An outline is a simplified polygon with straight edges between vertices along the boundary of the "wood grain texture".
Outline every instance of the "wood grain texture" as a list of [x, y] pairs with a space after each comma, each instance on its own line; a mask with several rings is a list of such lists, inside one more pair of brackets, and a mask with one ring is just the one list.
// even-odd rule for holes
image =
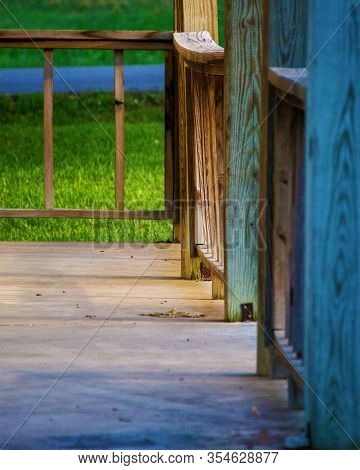
[[305, 296], [306, 379], [310, 386], [305, 388], [305, 404], [313, 447], [332, 449], [351, 449], [360, 447], [360, 370], [359, 366], [360, 348], [360, 298], [359, 294], [360, 276], [359, 238], [360, 228], [360, 99], [359, 81], [360, 69], [360, 6], [353, 0], [330, 2], [323, 0], [312, 0], [310, 10], [310, 58], [322, 50], [309, 69], [306, 129], [307, 144], [305, 170], [306, 178], [305, 231], [306, 258], [305, 263]]
[[175, 31], [181, 32], [208, 31], [215, 42], [218, 42], [218, 19], [217, 0], [175, 0], [174, 6], [175, 10]]
[[307, 54], [307, 11], [308, 0], [271, 0], [270, 5], [270, 26], [269, 31], [270, 35], [269, 42], [269, 65], [275, 67], [305, 67]]
[[[176, 58], [177, 66], [177, 95], [176, 97], [177, 107], [179, 162], [178, 166], [180, 203], [181, 245], [182, 245], [181, 256], [181, 267], [182, 277], [187, 278], [197, 277], [199, 274], [199, 261], [198, 257], [192, 258], [190, 250], [192, 245], [191, 240], [193, 236], [190, 232], [190, 204], [189, 197], [192, 190], [189, 186], [189, 167], [187, 142], [188, 134], [188, 130], [186, 100], [186, 62], [177, 54]], [[217, 0], [175, 0], [175, 31], [180, 32], [203, 31], [208, 31], [214, 40], [218, 41], [217, 6]], [[193, 180], [196, 185], [196, 178]], [[196, 225], [192, 225], [196, 230]]]
[[59, 49], [63, 48], [74, 49], [107, 49], [112, 50], [119, 49], [142, 50], [169, 50], [173, 49], [172, 40], [172, 32], [138, 31], [92, 31], [46, 30], [42, 31], [32, 30], [0, 30], [0, 48], [40, 48]]
[[114, 72], [115, 118], [115, 143], [116, 147], [115, 154], [115, 206], [116, 210], [124, 210], [125, 184], [125, 101], [124, 78], [124, 59], [122, 50], [114, 50]]
[[54, 202], [54, 179], [53, 174], [54, 170], [53, 157], [53, 50], [45, 50], [44, 53], [44, 127], [44, 182], [45, 208], [49, 209], [53, 208]]
[[174, 45], [176, 50], [186, 61], [188, 65], [196, 70], [217, 75], [224, 75], [224, 49], [214, 42], [210, 35], [207, 31], [200, 31], [202, 32], [178, 33], [174, 33]]
[[261, 130], [260, 126], [263, 82], [265, 78], [263, 59], [263, 2], [259, 0], [226, 0], [225, 50], [226, 54], [225, 76], [226, 170], [225, 252], [226, 302], [226, 316], [229, 321], [241, 321], [241, 304], [252, 303], [256, 315], [258, 300], [257, 281], [258, 271], [257, 244], [258, 202], [258, 170], [260, 154]]
[[73, 218], [96, 219], [129, 219], [152, 220], [170, 220], [174, 217], [172, 211], [154, 211], [146, 210], [128, 211], [106, 210], [69, 209], [53, 208], [55, 209], [0, 209], [0, 218]]
[[[268, 35], [270, 42], [269, 47], [264, 48], [266, 58], [272, 67], [268, 72], [268, 77], [270, 84], [278, 88], [278, 93], [271, 87], [270, 101], [268, 107], [263, 109], [263, 118], [265, 119], [276, 104], [276, 93], [282, 99], [303, 110], [306, 90], [306, 72], [301, 68], [306, 66], [307, 40], [307, 0], [273, 0], [264, 3], [264, 7], [271, 9], [265, 16], [268, 20]], [[260, 201], [263, 205], [259, 220], [259, 225], [263, 248], [259, 253], [259, 321], [260, 327], [258, 333], [258, 372], [264, 375], [270, 373], [275, 358], [268, 355], [272, 349], [271, 344], [273, 340], [273, 306], [274, 302], [273, 281], [272, 275], [274, 258], [272, 250], [272, 238], [274, 212], [273, 205], [274, 194], [273, 181], [275, 155], [273, 146], [275, 121], [274, 116], [270, 115], [268, 120], [268, 125], [264, 126], [263, 131], [260, 173]], [[269, 89], [263, 89], [264, 103]]]
[[212, 275], [212, 299], [215, 300], [220, 299], [224, 299], [225, 293], [225, 285], [223, 280], [219, 278], [215, 275]]
[[274, 190], [273, 249], [273, 287], [274, 291], [273, 302], [273, 314], [272, 325], [275, 330], [284, 330], [289, 321], [290, 301], [290, 275], [291, 271], [290, 262], [293, 235], [292, 230], [293, 200], [296, 160], [297, 126], [297, 110], [291, 107], [287, 103], [278, 102], [276, 112], [276, 123], [274, 141], [275, 149], [273, 186]]

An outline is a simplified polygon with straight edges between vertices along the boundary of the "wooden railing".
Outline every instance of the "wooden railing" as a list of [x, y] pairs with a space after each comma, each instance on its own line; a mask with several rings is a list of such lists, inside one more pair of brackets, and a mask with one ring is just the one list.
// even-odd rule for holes
[[[10, 217], [93, 218], [122, 219], [150, 219], [154, 220], [173, 219], [174, 181], [173, 147], [174, 121], [174, 88], [173, 33], [169, 32], [135, 31], [124, 32], [102, 31], [50, 31], [0, 30], [0, 48], [35, 48], [44, 51], [44, 208], [24, 209], [0, 209], [0, 217]], [[115, 200], [114, 209], [110, 210], [59, 208], [54, 207], [53, 134], [53, 53], [55, 49], [105, 49], [114, 51], [114, 74], [115, 160]], [[165, 210], [145, 210], [127, 211], [124, 207], [125, 181], [125, 135], [124, 128], [125, 116], [124, 77], [124, 50], [159, 50], [165, 52], [165, 135], [164, 164]]]
[[[297, 407], [302, 406], [304, 335], [304, 181], [304, 133], [305, 111], [306, 69], [292, 69], [270, 68], [268, 73], [269, 89], [267, 171], [267, 212], [265, 240], [268, 271], [268, 297], [265, 322], [270, 349], [273, 356], [274, 364], [281, 363], [289, 377], [289, 397], [291, 405]], [[272, 374], [277, 375], [275, 366]]]
[[208, 32], [174, 33], [174, 44], [179, 57], [179, 85], [180, 148], [183, 153], [182, 160], [186, 160], [183, 170], [186, 181], [183, 185], [185, 189], [182, 199], [182, 213], [188, 215], [187, 219], [183, 218], [182, 222], [187, 232], [182, 240], [184, 250], [188, 250], [190, 254], [189, 266], [185, 265], [185, 274], [192, 278], [196, 272], [195, 260], [199, 260], [211, 271], [213, 283], [213, 298], [223, 297], [224, 265], [224, 198], [223, 191], [224, 169], [223, 144], [223, 124], [224, 50], [213, 41]]

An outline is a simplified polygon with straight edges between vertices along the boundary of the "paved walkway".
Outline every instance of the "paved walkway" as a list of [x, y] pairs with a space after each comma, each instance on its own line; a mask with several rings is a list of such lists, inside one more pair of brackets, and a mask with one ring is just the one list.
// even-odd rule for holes
[[180, 276], [179, 245], [118, 245], [0, 243], [0, 447], [12, 449], [69, 449], [73, 448], [122, 449], [188, 449], [283, 448], [285, 436], [298, 432], [301, 424], [301, 413], [286, 408], [286, 381], [263, 379], [255, 376], [256, 329], [254, 324], [230, 324], [223, 322], [223, 302], [211, 300], [211, 283], [181, 280]]
[[[64, 93], [74, 92], [77, 93], [89, 91], [113, 91], [114, 85], [114, 71], [112, 66], [101, 66], [87, 67], [83, 67], [57, 67], [54, 71], [54, 91]], [[0, 69], [0, 94], [14, 94], [42, 92], [43, 88], [43, 68], [26, 68], [24, 69]], [[151, 65], [143, 66], [135, 65], [133, 66], [125, 66], [125, 91], [134, 92], [140, 91], [153, 92], [164, 90], [164, 65]]]

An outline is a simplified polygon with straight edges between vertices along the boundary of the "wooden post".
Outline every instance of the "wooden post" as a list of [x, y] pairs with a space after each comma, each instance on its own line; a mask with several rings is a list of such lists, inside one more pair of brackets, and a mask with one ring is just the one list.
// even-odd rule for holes
[[114, 50], [114, 59], [115, 67], [114, 65], [115, 93], [115, 129], [116, 141], [115, 164], [115, 205], [117, 210], [124, 210], [125, 178], [124, 172], [125, 168], [124, 161], [125, 163], [125, 140], [124, 103], [125, 99], [124, 88], [124, 69], [123, 50]]
[[300, 68], [305, 67], [307, 54], [307, 6], [308, 0], [271, 0], [270, 4], [269, 45], [269, 65], [272, 67], [291, 67]]
[[173, 179], [174, 181], [174, 147], [173, 143], [174, 129], [174, 54], [171, 52], [165, 54], [165, 140], [164, 183], [165, 193], [164, 191], [165, 203], [165, 210], [173, 210], [174, 190]]
[[225, 246], [226, 318], [230, 321], [241, 321], [243, 304], [252, 304], [256, 316], [258, 308], [257, 293], [258, 259], [257, 255], [258, 191], [258, 173], [261, 138], [261, 112], [266, 66], [263, 59], [264, 31], [264, 2], [260, 0], [226, 0], [225, 37], [225, 133], [226, 137], [225, 148], [226, 161], [225, 188]]
[[[175, 174], [179, 174], [180, 186], [179, 190], [180, 196], [180, 218], [181, 262], [181, 274], [183, 278], [191, 279], [199, 276], [199, 261], [192, 248], [194, 236], [191, 232], [195, 226], [194, 221], [190, 219], [194, 217], [195, 211], [190, 208], [190, 204], [192, 188], [189, 187], [189, 181], [192, 180], [193, 169], [190, 165], [187, 146], [188, 134], [186, 123], [186, 66], [184, 61], [180, 57], [177, 62], [177, 94], [176, 101], [178, 110], [177, 129], [176, 135], [178, 139], [177, 146], [179, 150], [179, 168], [174, 170]], [[174, 0], [175, 18], [175, 30], [179, 32], [190, 32], [207, 30], [216, 42], [218, 38], [217, 7], [217, 0]]]
[[[268, 375], [270, 371], [270, 360], [268, 347], [271, 343], [273, 320], [273, 273], [272, 232], [274, 223], [272, 206], [274, 202], [274, 195], [273, 184], [274, 174], [273, 149], [269, 149], [267, 143], [267, 134], [268, 122], [263, 127], [261, 152], [260, 175], [260, 201], [259, 230], [263, 242], [259, 252], [259, 296], [258, 325], [258, 347], [257, 370], [260, 375]], [[265, 14], [269, 19], [270, 42], [269, 47], [269, 65], [279, 67], [305, 67], [306, 63], [307, 41], [307, 0], [270, 0], [270, 12]], [[270, 122], [270, 127], [273, 123], [271, 115], [268, 119], [267, 114], [277, 104], [273, 96], [268, 97], [268, 87], [266, 83], [263, 95], [263, 118]], [[268, 55], [268, 51], [264, 49], [264, 54]]]
[[175, 30], [178, 32], [185, 32], [208, 31], [215, 42], [218, 42], [218, 19], [217, 0], [174, 0], [175, 20]]
[[352, 0], [333, 1], [321, 0], [311, 0], [309, 11], [309, 71], [306, 121], [306, 152], [305, 254], [305, 365], [306, 369], [305, 406], [313, 447], [331, 449], [354, 449], [360, 447], [360, 369], [359, 365], [360, 349], [360, 255], [359, 250], [360, 210], [360, 90], [358, 85], [360, 73], [360, 5]]
[[45, 49], [44, 52], [44, 181], [45, 203], [45, 209], [51, 209], [54, 207], [54, 200], [53, 165], [53, 49]]

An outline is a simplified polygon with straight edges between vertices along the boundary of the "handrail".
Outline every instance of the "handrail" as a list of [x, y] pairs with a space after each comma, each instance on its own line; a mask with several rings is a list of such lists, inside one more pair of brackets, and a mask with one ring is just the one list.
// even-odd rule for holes
[[48, 48], [53, 49], [57, 48], [78, 49], [112, 49], [145, 50], [172, 50], [173, 46], [172, 42], [173, 32], [143, 31], [99, 31], [75, 30], [0, 30], [0, 48], [18, 47], [35, 48]]
[[202, 31], [200, 32], [174, 33], [174, 45], [176, 50], [179, 54], [186, 62], [188, 66], [194, 70], [215, 75], [224, 75], [224, 49], [215, 42], [207, 31]]
[[285, 95], [289, 95], [300, 100], [302, 102], [304, 102], [306, 97], [307, 77], [307, 70], [303, 68], [268, 68], [268, 79], [269, 83], [277, 89], [282, 91]]

